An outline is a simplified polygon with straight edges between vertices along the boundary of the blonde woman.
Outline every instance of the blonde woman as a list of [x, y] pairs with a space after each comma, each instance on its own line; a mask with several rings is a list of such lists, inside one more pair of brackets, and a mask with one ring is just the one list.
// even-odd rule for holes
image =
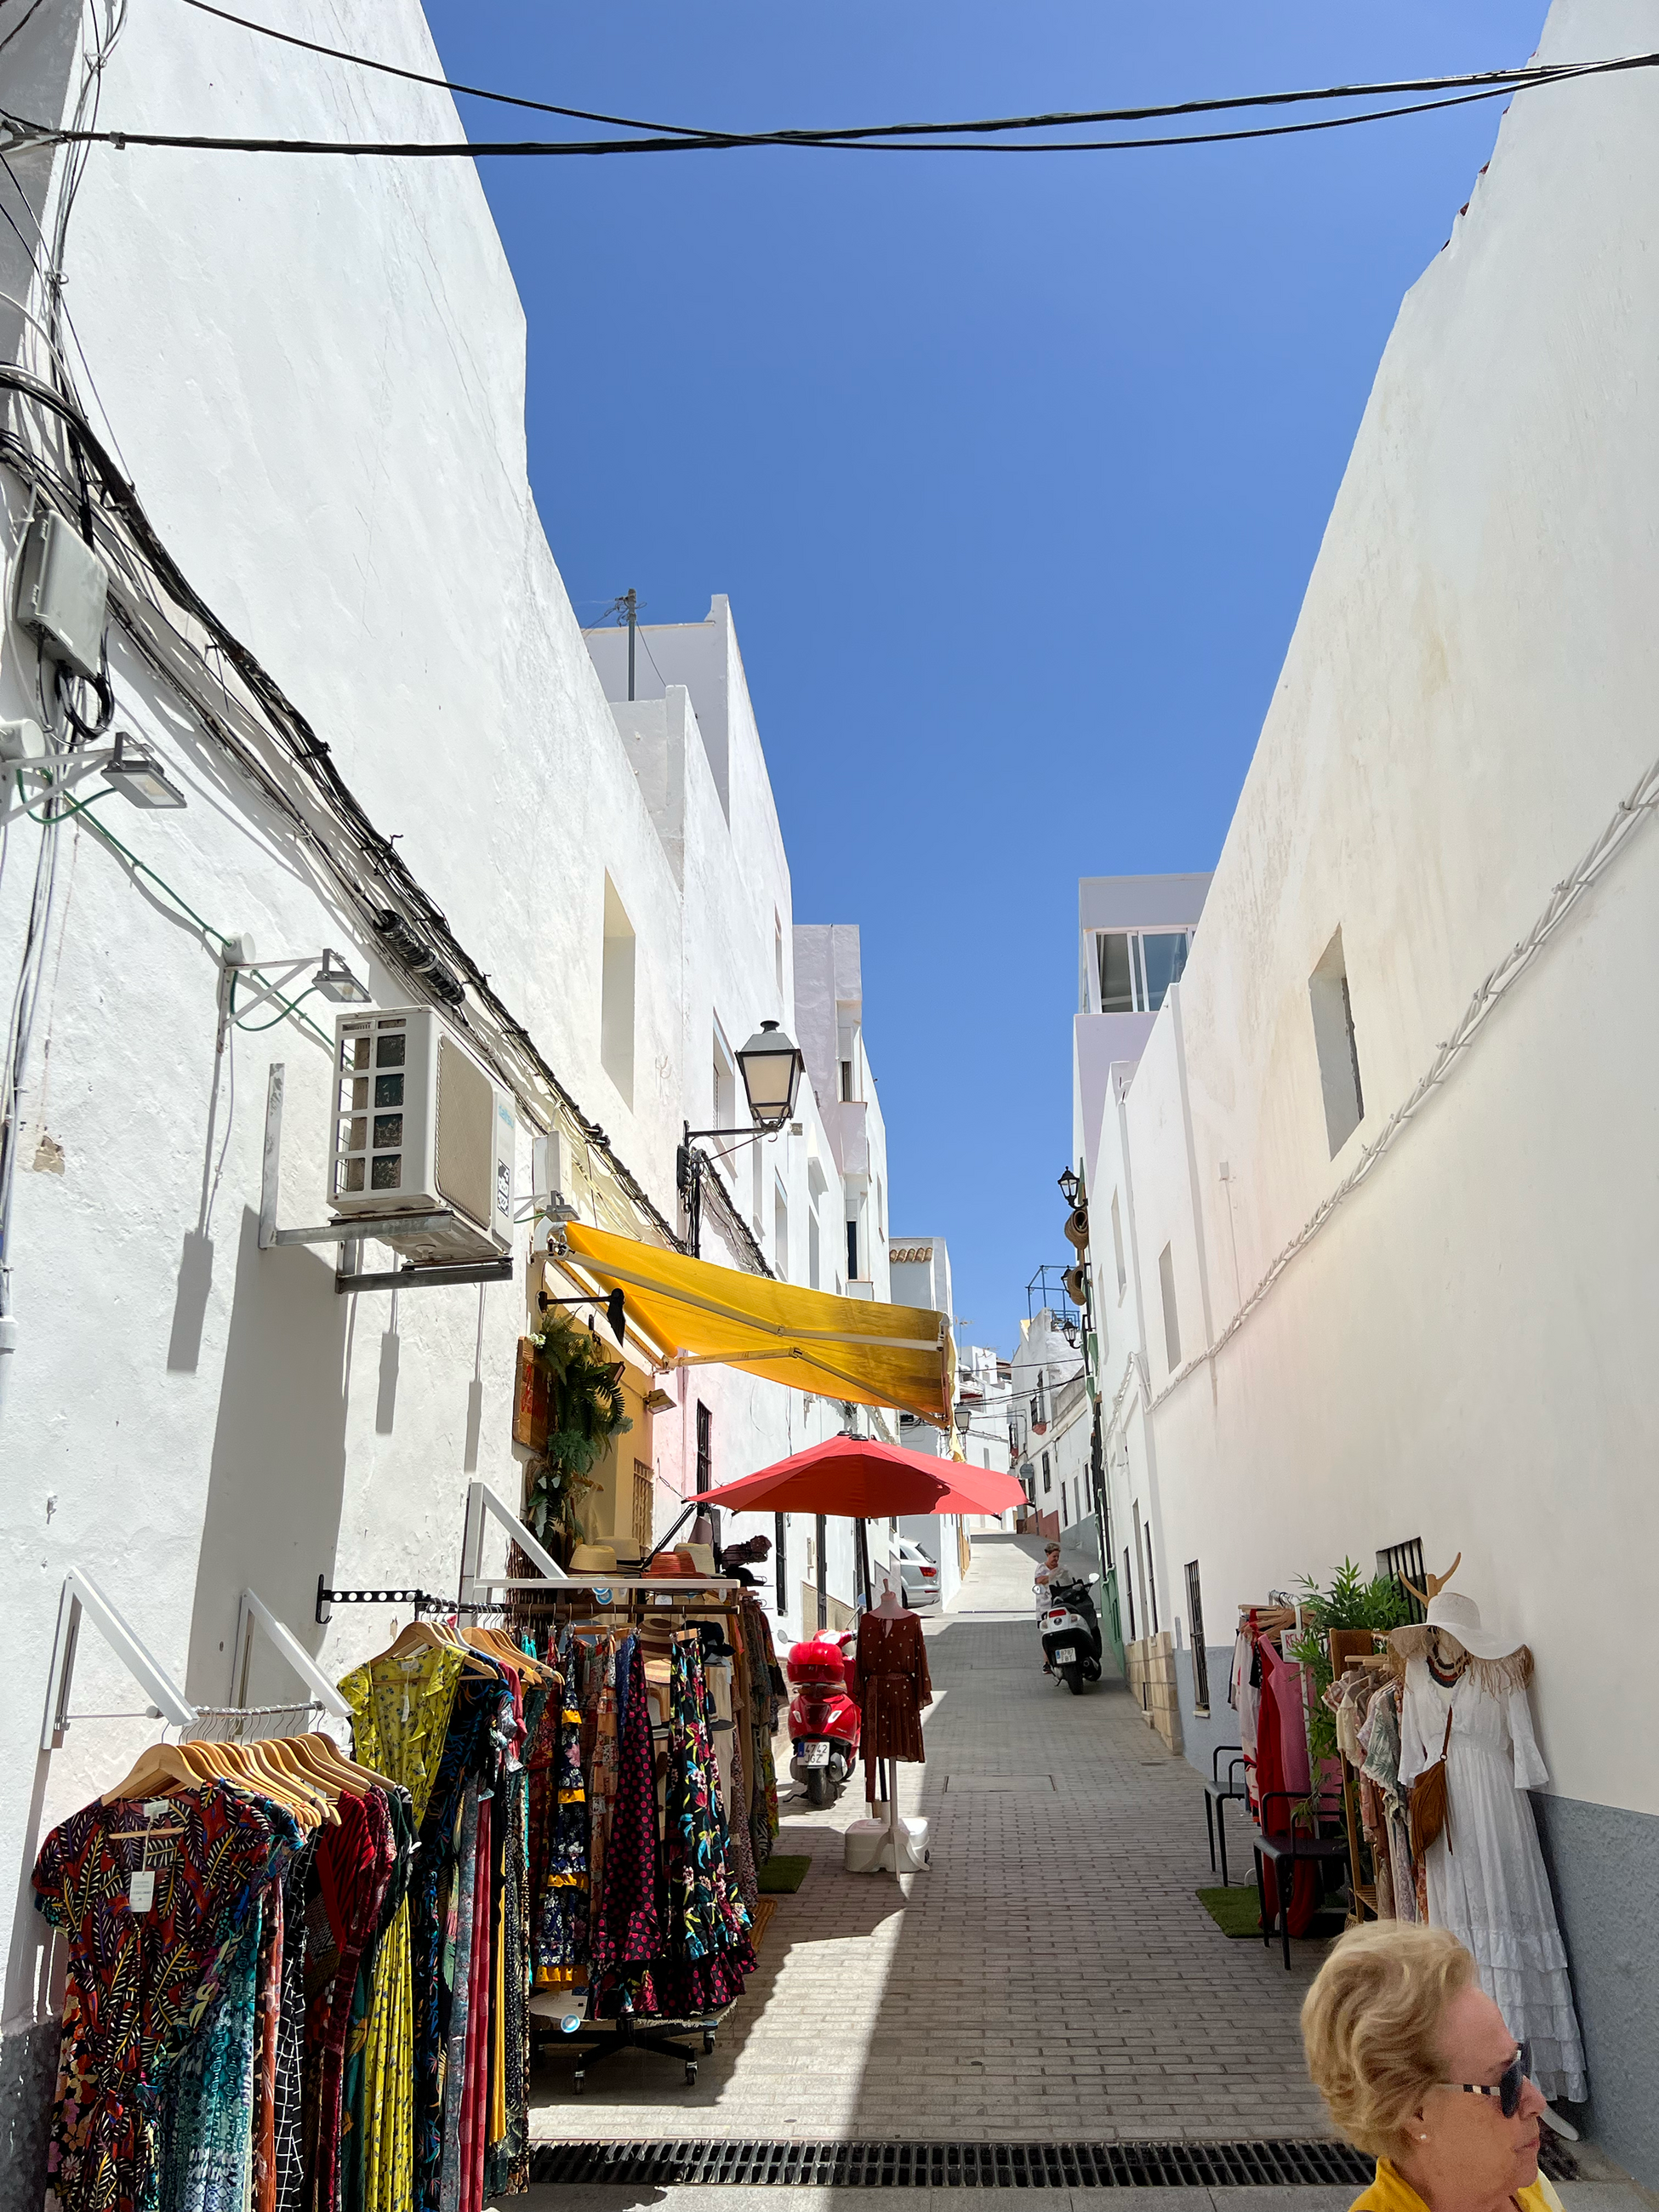
[[1377, 2160], [1375, 2181], [1356, 2201], [1352, 2212], [1561, 2212], [1560, 2200], [1538, 2168], [1540, 2119], [1566, 2132], [1528, 2074], [1528, 2052], [1510, 2034], [1498, 2004], [1479, 1987], [1474, 1959], [1447, 1929], [1382, 1921], [1352, 1930], [1337, 1943], [1304, 2002], [1302, 2026], [1310, 2071], [1342, 2135]]

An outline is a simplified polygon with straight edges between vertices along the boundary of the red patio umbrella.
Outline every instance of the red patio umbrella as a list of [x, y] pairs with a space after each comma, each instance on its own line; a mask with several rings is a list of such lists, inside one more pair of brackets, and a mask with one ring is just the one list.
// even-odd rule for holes
[[994, 1516], [1026, 1501], [1024, 1487], [1014, 1476], [869, 1440], [842, 1436], [808, 1448], [757, 1473], [700, 1494], [692, 1502], [726, 1508], [734, 1512], [796, 1511], [872, 1519], [913, 1514], [984, 1514]]

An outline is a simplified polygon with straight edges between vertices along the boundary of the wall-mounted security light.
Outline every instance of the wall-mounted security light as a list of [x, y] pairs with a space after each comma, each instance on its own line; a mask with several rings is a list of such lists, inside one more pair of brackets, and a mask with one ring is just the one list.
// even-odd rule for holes
[[368, 1003], [371, 995], [368, 990], [330, 948], [325, 948], [320, 966], [312, 978], [311, 988], [334, 1003], [354, 1004]]
[[186, 806], [186, 797], [169, 780], [155, 757], [130, 736], [117, 733], [112, 756], [101, 770], [107, 782], [131, 803], [146, 810], [177, 810]]

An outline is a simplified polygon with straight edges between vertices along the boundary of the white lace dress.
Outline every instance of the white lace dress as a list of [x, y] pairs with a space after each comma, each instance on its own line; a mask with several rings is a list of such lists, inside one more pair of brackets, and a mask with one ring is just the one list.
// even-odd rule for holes
[[1548, 1777], [1534, 1735], [1526, 1690], [1495, 1696], [1467, 1672], [1450, 1690], [1437, 1683], [1422, 1657], [1408, 1661], [1401, 1709], [1401, 1790], [1439, 1757], [1449, 1708], [1452, 1723], [1448, 1754], [1449, 1831], [1427, 1852], [1425, 1869], [1430, 1922], [1451, 1930], [1474, 1956], [1481, 1985], [1500, 2006], [1511, 2034], [1531, 2045], [1533, 2077], [1546, 2097], [1583, 2101], [1588, 2094], [1583, 2051], [1564, 1949], [1526, 1790], [1547, 1784]]

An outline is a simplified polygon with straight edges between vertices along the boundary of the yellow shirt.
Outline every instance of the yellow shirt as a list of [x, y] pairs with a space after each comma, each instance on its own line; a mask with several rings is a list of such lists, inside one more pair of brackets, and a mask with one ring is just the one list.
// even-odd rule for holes
[[[1425, 2202], [1388, 2159], [1379, 2159], [1372, 2185], [1355, 2200], [1350, 2212], [1429, 2212]], [[1535, 2184], [1516, 2192], [1513, 2201], [1522, 2212], [1564, 2212], [1562, 2203], [1551, 2183], [1540, 2172]]]

